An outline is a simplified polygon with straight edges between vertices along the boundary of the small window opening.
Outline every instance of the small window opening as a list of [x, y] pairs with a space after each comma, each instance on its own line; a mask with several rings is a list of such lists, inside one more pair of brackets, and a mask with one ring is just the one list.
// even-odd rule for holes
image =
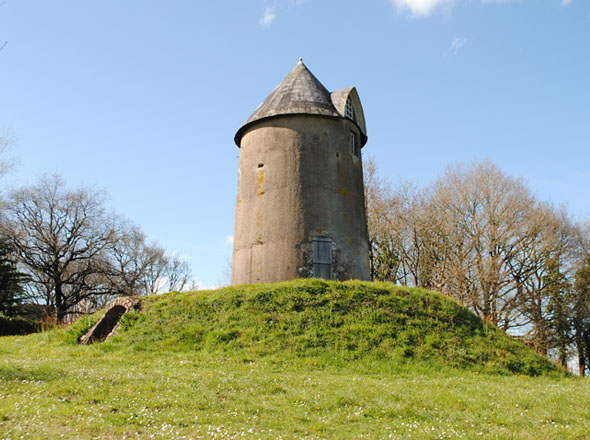
[[356, 133], [351, 131], [350, 133], [349, 131], [349, 140], [350, 150], [352, 154], [358, 157], [360, 153], [358, 141]]
[[325, 237], [313, 237], [312, 241], [313, 253], [313, 275], [315, 278], [332, 279], [332, 239]]
[[350, 119], [354, 121], [356, 121], [355, 113], [354, 111], [354, 107], [350, 98], [347, 98], [346, 104], [345, 107], [345, 117]]

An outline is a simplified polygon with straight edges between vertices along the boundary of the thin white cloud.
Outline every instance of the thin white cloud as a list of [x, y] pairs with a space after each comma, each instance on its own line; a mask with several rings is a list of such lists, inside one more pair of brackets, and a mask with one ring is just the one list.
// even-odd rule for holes
[[266, 7], [262, 16], [259, 21], [260, 26], [265, 29], [269, 28], [277, 18], [279, 11], [281, 15], [282, 14], [288, 14], [290, 10], [300, 7], [306, 4], [311, 2], [311, 0], [274, 0], [274, 6], [270, 7]]
[[460, 49], [468, 43], [468, 38], [457, 38], [453, 39], [450, 46], [446, 51], [444, 54], [445, 57], [457, 54]]
[[[433, 13], [439, 9], [446, 8], [450, 10], [454, 4], [463, 1], [465, 2], [469, 0], [389, 0], [394, 7], [401, 13], [408, 12], [413, 16], [418, 17], [424, 17]], [[508, 3], [516, 0], [479, 0], [483, 3]], [[573, 0], [562, 0], [563, 3], [568, 3]]]
[[415, 16], [425, 16], [430, 14], [436, 9], [444, 5], [449, 5], [455, 1], [453, 0], [391, 0], [392, 4], [401, 12], [409, 12]]
[[234, 236], [232, 235], [226, 235], [225, 240], [225, 244], [228, 245], [233, 244], [234, 240]]
[[264, 28], [268, 28], [276, 18], [277, 17], [274, 8], [267, 7], [265, 10], [263, 15], [259, 22], [260, 26]]
[[565, 7], [569, 5], [572, 1], [573, 0], [562, 0], [562, 6]]

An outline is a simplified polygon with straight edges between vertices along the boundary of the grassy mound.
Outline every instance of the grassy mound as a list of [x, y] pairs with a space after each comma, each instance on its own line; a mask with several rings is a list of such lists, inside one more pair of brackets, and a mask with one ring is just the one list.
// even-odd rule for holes
[[73, 326], [24, 336], [0, 336], [0, 438], [54, 439], [243, 439], [411, 439], [422, 440], [463, 439], [534, 440], [540, 437], [569, 440], [588, 438], [590, 427], [590, 381], [565, 374], [499, 330], [485, 324], [456, 303], [440, 295], [417, 289], [399, 288], [389, 284], [349, 282], [338, 283], [309, 280], [269, 285], [241, 286], [210, 292], [176, 293], [146, 298], [143, 312], [124, 315], [119, 333], [102, 344], [77, 345], [77, 339], [102, 313], [81, 320]]
[[237, 358], [249, 363], [267, 356], [282, 362], [290, 360], [312, 362], [320, 366], [355, 366], [373, 371], [394, 371], [401, 367], [436, 369], [448, 367], [493, 373], [535, 375], [560, 373], [555, 366], [503, 332], [486, 323], [456, 302], [438, 293], [414, 288], [400, 287], [385, 283], [351, 282], [328, 282], [320, 280], [297, 280], [290, 282], [261, 285], [245, 285], [204, 292], [174, 293], [146, 298], [143, 311], [124, 315], [120, 332], [104, 344], [104, 349], [130, 348], [137, 351], [196, 351]]

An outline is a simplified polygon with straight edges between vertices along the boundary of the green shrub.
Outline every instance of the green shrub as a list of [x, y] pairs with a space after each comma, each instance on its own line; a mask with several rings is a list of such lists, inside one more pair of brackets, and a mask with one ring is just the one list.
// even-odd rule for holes
[[0, 336], [23, 335], [33, 333], [40, 331], [42, 327], [41, 323], [17, 317], [7, 317], [1, 314], [0, 315]]

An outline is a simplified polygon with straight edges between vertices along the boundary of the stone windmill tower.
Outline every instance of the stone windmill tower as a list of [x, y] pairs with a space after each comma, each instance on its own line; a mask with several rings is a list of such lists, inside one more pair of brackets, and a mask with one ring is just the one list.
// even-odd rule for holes
[[367, 141], [365, 121], [361, 103], [354, 87], [330, 93], [307, 68], [300, 59], [296, 66], [255, 111], [236, 133], [235, 142], [240, 148], [239, 180], [236, 209], [231, 284], [285, 281], [290, 279], [314, 277], [341, 280], [370, 278], [367, 231], [364, 198], [361, 148]]

